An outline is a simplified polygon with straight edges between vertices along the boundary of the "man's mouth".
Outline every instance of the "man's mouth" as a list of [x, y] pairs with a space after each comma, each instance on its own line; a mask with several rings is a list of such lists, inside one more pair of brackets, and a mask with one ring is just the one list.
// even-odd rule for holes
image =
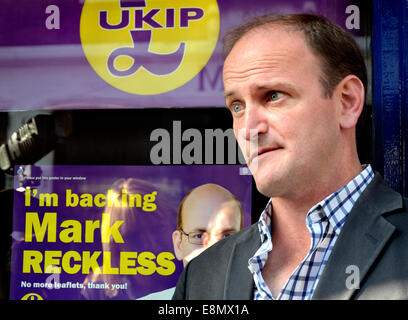
[[263, 155], [283, 148], [279, 147], [267, 147], [265, 148], [261, 148], [256, 152], [251, 155], [249, 159], [248, 164], [250, 164], [256, 159], [257, 159]]

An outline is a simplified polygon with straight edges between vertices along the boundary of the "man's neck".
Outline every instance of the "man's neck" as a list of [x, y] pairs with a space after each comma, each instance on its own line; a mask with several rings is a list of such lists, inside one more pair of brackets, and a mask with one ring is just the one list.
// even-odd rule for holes
[[329, 178], [323, 179], [318, 183], [311, 184], [307, 189], [297, 190], [287, 196], [275, 197], [271, 198], [273, 208], [272, 221], [272, 232], [278, 232], [278, 234], [284, 233], [288, 235], [295, 233], [299, 235], [308, 232], [305, 223], [306, 215], [313, 206], [344, 186], [357, 176], [361, 171], [361, 164], [358, 162], [353, 168], [339, 175], [337, 171]]

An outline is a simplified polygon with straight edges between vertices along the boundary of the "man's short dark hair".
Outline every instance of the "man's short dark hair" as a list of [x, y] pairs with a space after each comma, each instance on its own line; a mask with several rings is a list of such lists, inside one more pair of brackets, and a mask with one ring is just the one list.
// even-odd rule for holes
[[319, 58], [321, 67], [323, 73], [320, 78], [324, 96], [330, 99], [337, 84], [348, 75], [352, 74], [358, 77], [364, 85], [365, 91], [367, 88], [367, 73], [364, 59], [358, 46], [352, 35], [339, 26], [331, 22], [324, 17], [310, 14], [294, 14], [290, 15], [267, 15], [254, 18], [247, 23], [237, 27], [226, 34], [223, 39], [224, 51], [224, 57], [228, 55], [238, 40], [242, 38], [245, 34], [252, 30], [272, 24], [288, 27], [289, 31], [300, 31], [304, 36], [306, 43], [313, 53]]

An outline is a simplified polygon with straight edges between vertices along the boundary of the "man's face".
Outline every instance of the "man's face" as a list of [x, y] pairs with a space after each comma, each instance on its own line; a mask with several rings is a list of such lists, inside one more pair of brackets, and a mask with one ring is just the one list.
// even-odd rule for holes
[[214, 244], [220, 240], [239, 231], [241, 222], [241, 217], [240, 210], [235, 201], [229, 201], [219, 208], [216, 214], [211, 219], [208, 226], [207, 231], [204, 235], [203, 243], [206, 248]]
[[280, 26], [270, 26], [251, 31], [238, 41], [225, 61], [223, 73], [226, 103], [232, 114], [234, 131], [242, 151], [252, 172], [259, 191], [269, 197], [285, 196], [290, 192], [312, 186], [333, 164], [332, 160], [339, 156], [339, 128], [336, 101], [324, 97], [322, 87], [319, 78], [322, 74], [318, 59], [312, 53], [305, 43], [303, 36], [300, 32], [290, 32]]
[[232, 233], [239, 231], [241, 220], [241, 212], [236, 202], [225, 196], [220, 189], [207, 188], [196, 190], [191, 193], [186, 200], [183, 206], [182, 217], [182, 228], [185, 233], [197, 232], [201, 240], [202, 244], [194, 244], [189, 241], [188, 237], [177, 230], [173, 234], [173, 240], [175, 252], [178, 259], [183, 261], [184, 266], [193, 258], [209, 246], [226, 236]]

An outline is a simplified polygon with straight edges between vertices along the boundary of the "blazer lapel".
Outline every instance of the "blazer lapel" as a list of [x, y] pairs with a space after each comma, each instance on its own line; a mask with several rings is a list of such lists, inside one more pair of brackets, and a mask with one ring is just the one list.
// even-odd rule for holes
[[252, 299], [254, 283], [252, 275], [248, 268], [248, 261], [250, 257], [254, 255], [260, 245], [260, 236], [258, 231], [257, 222], [248, 228], [250, 228], [249, 232], [236, 243], [233, 249], [227, 270], [227, 277], [225, 281], [224, 292], [224, 299], [229, 300], [250, 300]]
[[358, 283], [350, 282], [350, 277], [356, 277], [359, 272], [360, 287], [368, 271], [390, 238], [396, 228], [384, 218], [382, 214], [393, 211], [402, 207], [402, 200], [401, 196], [385, 185], [380, 176], [377, 173], [373, 180], [357, 201], [349, 215], [338, 238], [325, 268], [321, 276], [314, 293], [312, 299], [335, 299], [337, 300], [350, 299], [358, 287]]

